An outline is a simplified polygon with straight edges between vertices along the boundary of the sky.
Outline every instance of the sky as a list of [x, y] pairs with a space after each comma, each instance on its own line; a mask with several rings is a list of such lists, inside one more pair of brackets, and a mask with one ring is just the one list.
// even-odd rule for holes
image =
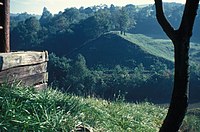
[[[124, 6], [128, 4], [141, 5], [146, 4], [150, 4], [154, 3], [154, 0], [10, 0], [11, 4], [11, 13], [20, 13], [27, 12], [31, 14], [37, 14], [41, 15], [44, 7], [48, 7], [47, 8], [51, 13], [55, 14], [59, 12], [60, 11], [65, 11], [63, 10], [67, 8], [74, 7], [79, 8], [83, 6], [83, 7], [87, 7], [96, 5], [105, 4], [109, 6], [112, 4], [116, 5], [117, 6]], [[163, 2], [170, 2], [185, 3], [185, 0], [163, 0]]]

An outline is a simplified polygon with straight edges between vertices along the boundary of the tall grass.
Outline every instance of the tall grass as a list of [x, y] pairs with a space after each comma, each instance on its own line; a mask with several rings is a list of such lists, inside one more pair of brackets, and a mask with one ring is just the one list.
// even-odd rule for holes
[[74, 125], [74, 116], [72, 116], [70, 112], [74, 111], [78, 111], [79, 103], [76, 97], [69, 96], [65, 96], [61, 93], [51, 89], [39, 92], [34, 90], [33, 88], [12, 87], [5, 85], [0, 88], [0, 127], [1, 131], [58, 131], [62, 130], [69, 131]]
[[81, 125], [93, 130], [95, 132], [154, 132], [158, 131], [164, 117], [166, 113], [166, 109], [159, 107], [149, 103], [133, 104], [128, 103], [124, 103], [121, 101], [111, 102], [99, 99], [91, 98], [83, 98], [62, 93], [56, 90], [50, 88], [42, 91], [38, 91], [32, 88], [26, 87], [16, 86], [10, 86], [5, 84], [0, 87], [0, 131], [28, 131], [57, 132], [64, 131], [69, 132], [76, 129], [76, 127]]

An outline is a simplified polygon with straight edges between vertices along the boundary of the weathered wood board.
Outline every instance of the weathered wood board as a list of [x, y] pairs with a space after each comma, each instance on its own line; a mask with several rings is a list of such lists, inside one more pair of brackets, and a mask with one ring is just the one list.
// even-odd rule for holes
[[46, 72], [47, 66], [47, 62], [45, 62], [40, 64], [34, 65], [29, 65], [31, 66], [27, 65], [29, 66], [16, 67], [1, 71], [0, 74], [0, 82], [1, 84], [3, 80], [7, 78], [21, 78], [32, 75]]
[[48, 77], [47, 67], [48, 57], [48, 52], [44, 51], [45, 52], [28, 51], [26, 52], [22, 51], [22, 52], [0, 53], [0, 84], [5, 82], [8, 83], [12, 83], [16, 82], [27, 86], [34, 86], [39, 89], [46, 87], [47, 87]]
[[30, 86], [34, 86], [39, 84], [46, 83], [48, 80], [48, 73], [39, 73], [41, 74], [37, 74], [25, 77], [21, 78], [18, 79], [21, 80], [21, 84], [23, 85]]
[[0, 69], [3, 70], [15, 67], [28, 65], [32, 65], [44, 62], [47, 62], [48, 60], [48, 52], [44, 51], [45, 52], [28, 51], [26, 52], [16, 52], [4, 53], [0, 53]]

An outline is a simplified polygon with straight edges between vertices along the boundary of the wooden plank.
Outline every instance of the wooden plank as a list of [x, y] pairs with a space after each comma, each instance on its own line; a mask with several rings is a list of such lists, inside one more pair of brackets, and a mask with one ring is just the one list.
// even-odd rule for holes
[[40, 64], [29, 66], [16, 67], [14, 68], [8, 69], [0, 72], [0, 83], [4, 82], [6, 80], [15, 80], [17, 78], [22, 78], [28, 76], [37, 74], [46, 72], [47, 70], [47, 62], [45, 62]]
[[25, 77], [19, 79], [21, 85], [30, 86], [34, 86], [36, 84], [44, 83], [48, 82], [48, 73], [46, 72], [47, 73], [42, 73], [29, 76]]
[[35, 84], [46, 83], [48, 82], [48, 74], [47, 72], [45, 73], [36, 74], [34, 75], [28, 76], [21, 78], [10, 78], [0, 83], [5, 83], [3, 82], [11, 84], [14, 83], [19, 83], [21, 85], [30, 86], [34, 86]]
[[43, 83], [41, 84], [35, 85], [34, 88], [36, 88], [38, 90], [46, 89], [48, 86], [48, 84], [47, 83]]
[[25, 52], [21, 51], [22, 52], [16, 52], [4, 53], [0, 53], [0, 71], [3, 70], [10, 69], [10, 68], [22, 66], [27, 65], [39, 64], [40, 63], [47, 62], [48, 60], [48, 52], [46, 51], [42, 52], [30, 51]]

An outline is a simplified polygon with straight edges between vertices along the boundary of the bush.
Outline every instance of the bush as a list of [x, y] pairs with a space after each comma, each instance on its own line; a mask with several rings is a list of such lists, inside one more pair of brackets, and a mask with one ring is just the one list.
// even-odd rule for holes
[[[49, 81], [51, 85], [63, 91], [74, 94], [84, 96], [92, 96], [104, 98], [112, 100], [116, 98], [119, 94], [125, 96], [125, 100], [130, 101], [136, 101], [148, 99], [149, 100], [155, 102], [155, 101], [168, 102], [170, 97], [173, 84], [173, 74], [172, 70], [168, 69], [167, 66], [159, 61], [156, 62], [154, 66], [153, 64], [150, 69], [145, 68], [142, 64], [137, 65], [132, 69], [118, 65], [113, 68], [106, 68], [102, 66], [97, 67], [89, 69], [87, 66], [85, 58], [79, 54], [74, 60], [68, 59], [64, 57], [60, 58], [55, 56], [54, 54], [50, 54], [50, 58], [48, 67], [49, 73]], [[192, 89], [192, 94], [194, 98], [198, 98], [198, 95], [195, 94], [198, 89], [194, 87], [199, 87], [198, 74], [197, 70], [192, 75], [191, 86], [196, 89]], [[199, 68], [196, 65], [193, 69], [197, 69]]]

